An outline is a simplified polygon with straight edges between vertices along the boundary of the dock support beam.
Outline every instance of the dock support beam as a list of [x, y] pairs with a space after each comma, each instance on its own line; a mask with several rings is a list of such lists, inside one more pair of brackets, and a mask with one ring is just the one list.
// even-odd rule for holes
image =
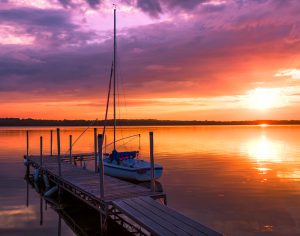
[[99, 168], [100, 185], [100, 196], [103, 200], [104, 196], [104, 170], [103, 166], [102, 149], [103, 136], [102, 134], [98, 134], [98, 146]]
[[95, 164], [95, 173], [99, 172], [98, 171], [97, 156], [97, 128], [94, 128], [94, 154], [95, 162], [94, 160]]
[[53, 130], [50, 130], [50, 156], [54, 155], [53, 154], [52, 150], [53, 142]]
[[61, 129], [57, 128], [57, 146], [58, 162], [58, 171], [60, 177], [61, 175], [61, 164], [60, 149], [60, 130]]
[[69, 138], [69, 142], [70, 142], [69, 146], [69, 150], [70, 164], [72, 164], [72, 135], [70, 135]]
[[150, 169], [151, 173], [151, 191], [154, 192], [155, 192], [155, 178], [154, 161], [154, 149], [153, 145], [154, 147], [153, 140], [153, 132], [151, 132], [149, 133], [150, 139], [150, 157], [151, 171]]

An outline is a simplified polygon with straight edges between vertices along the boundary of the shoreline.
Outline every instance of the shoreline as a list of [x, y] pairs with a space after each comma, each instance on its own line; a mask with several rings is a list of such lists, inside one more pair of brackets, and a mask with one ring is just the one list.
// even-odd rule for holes
[[[195, 120], [191, 121], [169, 120], [142, 119], [141, 119], [117, 119], [118, 126], [224, 126], [247, 125], [300, 125], [300, 120], [257, 120], [235, 121], [217, 121], [211, 120], [199, 121]], [[105, 122], [102, 120], [93, 121], [91, 120], [53, 120], [31, 119], [7, 118], [0, 118], [0, 127], [52, 127], [56, 126], [67, 127], [77, 127], [82, 126], [86, 127], [91, 126], [91, 127], [104, 126]], [[113, 120], [107, 120], [105, 125], [109, 127], [113, 125]]]

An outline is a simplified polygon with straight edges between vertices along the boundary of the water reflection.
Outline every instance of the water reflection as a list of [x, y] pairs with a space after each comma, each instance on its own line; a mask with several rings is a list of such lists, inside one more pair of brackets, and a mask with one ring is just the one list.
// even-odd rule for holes
[[[266, 136], [265, 131], [257, 138], [247, 141], [245, 145], [242, 145], [241, 150], [242, 153], [246, 153], [254, 162], [255, 168], [258, 172], [259, 175], [267, 175], [271, 171], [276, 171], [276, 178], [282, 179], [298, 181], [300, 180], [300, 168], [299, 161], [295, 160], [294, 156], [296, 152], [292, 146], [287, 142], [271, 139]], [[262, 178], [262, 182], [268, 181], [267, 177]]]
[[[262, 134], [261, 136], [256, 139], [250, 141], [246, 143], [245, 148], [248, 155], [252, 158], [258, 163], [272, 162], [279, 163], [283, 161], [284, 155], [284, 144], [281, 142], [268, 139], [266, 135]], [[244, 150], [241, 151], [244, 152]]]
[[[206, 225], [210, 226], [227, 235], [287, 235], [291, 236], [300, 234], [300, 214], [300, 126], [205, 126], [194, 127], [122, 127], [117, 134], [125, 136], [141, 133], [141, 141], [140, 145], [141, 153], [144, 158], [149, 158], [149, 131], [154, 131], [155, 155], [155, 160], [164, 166], [164, 174], [160, 180], [168, 197], [169, 206], [176, 209]], [[0, 212], [0, 230], [0, 234], [7, 235], [22, 231], [23, 235], [41, 235], [45, 230], [50, 235], [57, 235], [59, 228], [59, 217], [61, 217], [61, 236], [78, 234], [71, 230], [79, 222], [84, 225], [90, 221], [88, 227], [91, 236], [94, 225], [99, 225], [97, 213], [88, 213], [84, 207], [79, 206], [78, 211], [71, 207], [69, 197], [65, 196], [67, 207], [62, 210], [57, 208], [52, 204], [43, 214], [43, 227], [40, 226], [40, 197], [30, 185], [28, 193], [30, 199], [26, 202], [24, 198], [27, 187], [23, 180], [25, 169], [22, 163], [22, 156], [25, 152], [25, 129], [15, 128], [0, 129], [0, 188], [6, 190], [0, 192]], [[45, 146], [45, 153], [50, 152], [50, 128], [33, 128], [30, 134], [30, 153], [39, 153], [39, 137], [43, 135]], [[84, 137], [75, 146], [73, 152], [89, 152], [93, 150], [93, 130], [85, 132]], [[61, 129], [62, 141], [62, 151], [67, 152], [69, 145], [69, 134], [73, 135], [74, 141], [85, 129], [69, 127]], [[125, 146], [131, 149], [138, 149], [138, 138]], [[112, 133], [110, 128], [107, 134], [107, 144], [112, 138]], [[54, 138], [53, 153], [56, 154], [56, 142]], [[73, 223], [68, 224], [66, 219], [71, 217]], [[92, 163], [87, 163], [88, 168], [93, 168]], [[63, 217], [63, 213], [71, 215], [70, 217]], [[28, 209], [24, 206], [29, 204]]]
[[[101, 236], [102, 235], [100, 227], [100, 216], [99, 212], [83, 202], [79, 200], [75, 197], [66, 191], [62, 191], [61, 194], [56, 193], [51, 195], [51, 197], [43, 197], [45, 190], [44, 186], [42, 182], [34, 182], [32, 174], [25, 178], [27, 186], [29, 186], [37, 192], [35, 194], [39, 196], [39, 217], [40, 218], [36, 217], [32, 220], [39, 220], [39, 225], [43, 227], [44, 221], [44, 204], [46, 211], [48, 204], [52, 210], [56, 212], [57, 216], [57, 236], [65, 235], [62, 232], [62, 221], [72, 230], [74, 234], [80, 236], [97, 235]], [[125, 229], [121, 227], [115, 222], [109, 219], [108, 222], [108, 230], [105, 235], [122, 235], [127, 236], [131, 235]], [[26, 213], [28, 216], [28, 212], [35, 214], [35, 210], [31, 210], [31, 206], [27, 205], [26, 209], [23, 205], [21, 210], [16, 210], [15, 212], [9, 211], [13, 215], [17, 215]], [[161, 183], [155, 180], [156, 191], [164, 191]], [[145, 183], [140, 183], [140, 185], [147, 188], [151, 188], [151, 182], [143, 182]], [[26, 198], [26, 203], [29, 203], [29, 188], [27, 187]], [[6, 212], [2, 210], [4, 216], [7, 216]]]
[[[0, 213], [0, 227], [1, 229], [17, 227], [24, 225], [24, 221], [30, 220], [34, 220], [36, 219], [35, 210], [31, 207], [27, 208], [26, 206], [22, 205], [17, 205], [13, 206], [1, 206]], [[15, 220], [17, 216], [18, 220]]]

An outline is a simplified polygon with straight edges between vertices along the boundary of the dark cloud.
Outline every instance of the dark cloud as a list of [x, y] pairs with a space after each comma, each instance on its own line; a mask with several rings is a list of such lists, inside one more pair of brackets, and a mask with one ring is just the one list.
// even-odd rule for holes
[[[27, 35], [34, 36], [37, 44], [39, 45], [55, 47], [61, 47], [67, 45], [78, 45], [85, 44], [88, 40], [92, 39], [96, 36], [95, 32], [85, 31], [87, 32], [81, 30], [79, 25], [77, 25], [71, 22], [70, 15], [67, 11], [63, 10], [40, 9], [36, 8], [16, 8], [12, 9], [0, 10], [0, 21], [5, 24], [21, 26], [21, 31]], [[19, 34], [21, 33], [17, 32]]]
[[64, 7], [68, 7], [73, 5], [71, 1], [72, 0], [59, 0], [59, 1]]
[[100, 47], [82, 47], [75, 50], [52, 52], [51, 51], [37, 52], [30, 50], [23, 53], [35, 59], [32, 63], [16, 58], [9, 54], [3, 55], [0, 58], [0, 87], [2, 91], [20, 91], [20, 84], [22, 84], [22, 91], [41, 91], [40, 96], [49, 96], [43, 92], [46, 90], [50, 93], [58, 94], [63, 91], [67, 94], [70, 93], [77, 97], [79, 92], [81, 96], [88, 94], [96, 88], [98, 92], [107, 87], [108, 76], [111, 59], [111, 53]]
[[93, 8], [100, 4], [100, 0], [86, 0], [91, 7]]
[[15, 9], [0, 10], [0, 20], [2, 23], [5, 22], [10, 22], [16, 24], [20, 24], [28, 26], [53, 27], [58, 28], [67, 27], [71, 27], [72, 25], [69, 21], [69, 16], [62, 11], [58, 10], [50, 10], [31, 8], [13, 8]]
[[205, 2], [209, 2], [209, 0], [170, 0], [164, 1], [166, 0], [161, 0], [161, 3], [165, 4], [170, 8], [175, 8], [177, 7], [185, 9], [192, 9], [196, 7], [198, 5]]
[[139, 8], [150, 15], [156, 17], [160, 15], [161, 13], [179, 9], [186, 10], [191, 10], [195, 9], [198, 5], [205, 2], [209, 2], [209, 0], [153, 0], [149, 1], [141, 0], [137, 0], [136, 5]]
[[[72, 0], [58, 0], [63, 6], [64, 7], [66, 8], [71, 7], [71, 8], [76, 7], [76, 6], [75, 2], [74, 4]], [[95, 8], [100, 4], [100, 0], [82, 0], [83, 3], [85, 1], [91, 8]]]
[[[119, 3], [122, 4], [130, 5], [136, 7], [140, 9], [148, 14], [153, 17], [158, 17], [161, 13], [176, 9], [190, 10], [196, 7], [200, 4], [205, 2], [209, 2], [211, 0], [120, 0]], [[95, 8], [101, 5], [101, 1], [99, 0], [85, 0], [88, 4], [90, 7]], [[59, 0], [60, 3], [65, 7], [76, 7], [76, 4], [73, 4], [72, 0]]]
[[137, 3], [137, 7], [148, 13], [152, 16], [153, 16], [157, 17], [162, 11], [160, 3], [160, 1], [158, 0], [147, 1], [143, 0], [138, 0]]

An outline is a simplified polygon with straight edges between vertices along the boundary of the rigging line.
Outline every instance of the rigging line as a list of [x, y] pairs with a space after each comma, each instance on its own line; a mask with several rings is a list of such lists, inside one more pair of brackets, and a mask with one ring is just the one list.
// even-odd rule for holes
[[[128, 117], [126, 98], [125, 94], [124, 83], [124, 79], [122, 75], [123, 75], [122, 71], [122, 67], [121, 63], [122, 63], [121, 59], [119, 58], [119, 54], [117, 54], [117, 58], [119, 62], [118, 67], [118, 71], [120, 71], [119, 75], [120, 79], [120, 90], [124, 92], [120, 94], [123, 95], [124, 107], [123, 112], [124, 110], [125, 116], [126, 117]], [[128, 121], [124, 121], [123, 123], [129, 125], [129, 122]]]
[[110, 95], [111, 89], [111, 84], [112, 80], [113, 72], [114, 65], [113, 64], [114, 62], [112, 61], [111, 71], [110, 75], [109, 86], [107, 98], [106, 110], [105, 114], [104, 125], [102, 135], [103, 135], [102, 137], [106, 136], [105, 135], [105, 134], [107, 123], [108, 110], [109, 106]]
[[[116, 140], [116, 142], [121, 141], [125, 139], [131, 138], [137, 136], [141, 135], [140, 134], [136, 134], [134, 135], [133, 135], [126, 137]], [[113, 144], [115, 142], [112, 142], [108, 144], [105, 146], [107, 147]]]
[[[123, 147], [124, 146], [135, 139], [135, 137], [132, 137], [132, 138], [127, 141], [128, 142], [123, 142], [123, 144], [118, 147]], [[125, 147], [125, 149], [126, 149], [126, 148]]]
[[[122, 70], [122, 62], [118, 52], [117, 52], [116, 56], [119, 63], [118, 62], [117, 69], [117, 75], [118, 84], [117, 82], [118, 98], [118, 104], [119, 104], [121, 103], [122, 100], [122, 106], [123, 104], [122, 111], [126, 114], [122, 117], [126, 117], [122, 121], [125, 126], [127, 125], [128, 127], [129, 123], [127, 119], [126, 120], [127, 114], [127, 108], [125, 95], [124, 82]], [[121, 136], [122, 137], [124, 137], [122, 129], [120, 130]], [[118, 107], [119, 107], [119, 113], [121, 113], [121, 108], [120, 104]], [[119, 116], [121, 120], [121, 115], [119, 115]]]
[[[121, 119], [121, 113], [120, 98], [120, 94], [119, 79], [119, 74], [117, 71], [117, 78], [116, 76], [117, 80], [117, 88], [116, 86], [117, 90], [117, 97], [118, 111], [118, 116], [120, 121]], [[123, 137], [123, 133], [122, 129], [120, 129], [121, 136], [123, 139], [124, 135]]]
[[[117, 67], [116, 72], [116, 86], [117, 94], [116, 92], [117, 98], [117, 107], [118, 117], [120, 121], [121, 119], [121, 114], [120, 97], [120, 87], [119, 83], [120, 73], [119, 74], [120, 67], [119, 54], [120, 53], [116, 52], [116, 57], [119, 63], [115, 66]], [[122, 128], [121, 130], [120, 128], [119, 133], [120, 133], [122, 138], [124, 137], [123, 134]]]
[[[93, 120], [90, 124], [78, 137], [71, 145], [71, 147], [73, 147], [85, 132], [94, 124], [98, 121], [98, 118], [95, 119], [97, 120]], [[65, 155], [70, 151], [70, 147], [65, 153]]]

